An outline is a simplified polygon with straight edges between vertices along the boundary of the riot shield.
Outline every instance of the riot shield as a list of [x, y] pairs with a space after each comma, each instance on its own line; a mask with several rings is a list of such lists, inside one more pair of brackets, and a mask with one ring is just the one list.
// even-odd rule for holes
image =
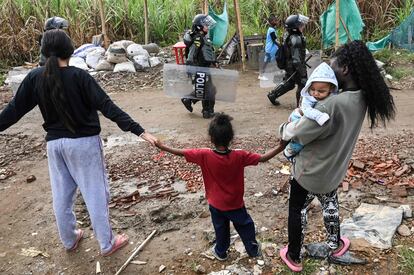
[[234, 102], [236, 98], [236, 93], [239, 76], [238, 71], [232, 70], [184, 65], [168, 64], [164, 64], [163, 75], [163, 80], [164, 92], [169, 96], [181, 98], [188, 98], [200, 100], [209, 100], [213, 99], [221, 101]]
[[260, 88], [272, 88], [274, 87], [276, 83], [278, 83], [282, 81], [285, 74], [285, 71], [278, 68], [275, 59], [265, 63], [265, 52], [262, 51], [259, 55], [259, 66], [260, 78], [259, 76], [260, 84]]
[[[260, 67], [260, 71], [262, 72], [260, 80], [260, 88], [274, 88], [278, 84], [284, 81], [285, 71], [278, 68], [275, 60], [265, 65], [265, 70], [263, 70], [264, 62], [264, 52], [262, 55]], [[307, 54], [306, 61], [307, 72], [308, 78], [315, 68], [322, 63], [321, 54], [320, 56], [320, 51], [313, 51]]]

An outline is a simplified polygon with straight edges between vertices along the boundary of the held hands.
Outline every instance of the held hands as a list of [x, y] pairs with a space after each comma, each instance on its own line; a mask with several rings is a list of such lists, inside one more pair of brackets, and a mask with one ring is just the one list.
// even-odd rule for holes
[[161, 140], [157, 140], [155, 143], [155, 146], [159, 148], [160, 150], [164, 150], [162, 149], [165, 148], [163, 142], [162, 144]]
[[151, 134], [147, 132], [145, 132], [141, 134], [140, 137], [150, 143], [151, 145], [156, 146], [156, 144], [158, 141], [158, 139], [154, 136]]

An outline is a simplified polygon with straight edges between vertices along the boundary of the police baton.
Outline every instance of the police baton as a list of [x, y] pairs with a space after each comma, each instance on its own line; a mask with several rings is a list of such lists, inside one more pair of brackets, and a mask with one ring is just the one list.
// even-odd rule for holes
[[[275, 89], [276, 89], [280, 86], [284, 84], [289, 81], [296, 75], [297, 71], [294, 72], [294, 73], [290, 75], [288, 79], [281, 82]], [[311, 66], [306, 63], [311, 59], [311, 57], [314, 55], [310, 55], [306, 58], [305, 63], [305, 65], [309, 68], [311, 68]]]

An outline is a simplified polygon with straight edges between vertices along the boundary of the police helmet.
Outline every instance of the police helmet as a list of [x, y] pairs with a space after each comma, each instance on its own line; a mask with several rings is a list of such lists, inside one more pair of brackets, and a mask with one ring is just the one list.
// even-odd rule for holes
[[199, 31], [203, 30], [204, 27], [208, 27], [206, 28], [211, 29], [216, 25], [216, 22], [211, 16], [203, 14], [197, 14], [194, 18], [192, 24], [192, 30], [195, 31]]
[[286, 19], [285, 24], [285, 28], [288, 30], [294, 31], [298, 31], [298, 28], [302, 25], [306, 25], [309, 21], [309, 17], [299, 14], [294, 14], [296, 15], [291, 15]]
[[54, 29], [64, 29], [68, 28], [69, 24], [67, 20], [63, 18], [55, 16], [55, 17], [48, 18], [45, 23], [44, 30], [45, 31], [51, 30]]

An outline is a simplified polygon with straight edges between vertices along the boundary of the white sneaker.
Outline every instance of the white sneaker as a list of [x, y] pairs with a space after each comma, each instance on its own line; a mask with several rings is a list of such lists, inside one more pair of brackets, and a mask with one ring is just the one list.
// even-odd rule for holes
[[266, 76], [260, 75], [259, 74], [258, 79], [264, 81], [268, 81], [269, 80]]

